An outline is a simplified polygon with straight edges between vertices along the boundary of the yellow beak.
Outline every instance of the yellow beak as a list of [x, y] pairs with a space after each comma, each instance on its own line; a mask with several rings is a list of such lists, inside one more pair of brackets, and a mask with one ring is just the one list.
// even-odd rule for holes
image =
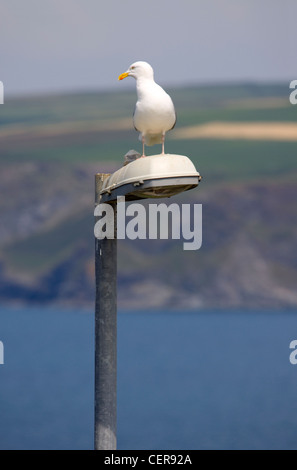
[[128, 76], [129, 76], [129, 72], [124, 72], [126, 73], [122, 73], [118, 78], [118, 80], [122, 80]]

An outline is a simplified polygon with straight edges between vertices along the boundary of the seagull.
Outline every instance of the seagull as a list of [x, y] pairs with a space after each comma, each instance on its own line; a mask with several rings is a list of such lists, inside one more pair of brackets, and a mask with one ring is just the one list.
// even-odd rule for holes
[[149, 63], [142, 61], [137, 61], [131, 65], [127, 71], [121, 74], [118, 78], [120, 81], [129, 76], [136, 78], [137, 101], [133, 117], [133, 123], [136, 130], [140, 133], [139, 140], [142, 141], [143, 151], [142, 157], [145, 157], [145, 145], [151, 146], [157, 144], [162, 144], [162, 155], [165, 155], [164, 146], [165, 136], [166, 132], [174, 128], [176, 121], [176, 115], [174, 105], [170, 96], [165, 92], [163, 88], [154, 81], [154, 71]]

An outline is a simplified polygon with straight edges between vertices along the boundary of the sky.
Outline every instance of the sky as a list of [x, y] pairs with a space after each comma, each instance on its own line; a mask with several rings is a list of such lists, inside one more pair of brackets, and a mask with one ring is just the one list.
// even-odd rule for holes
[[172, 86], [243, 81], [290, 81], [297, 78], [296, 56], [297, 30], [297, 0], [148, 0], [0, 0], [0, 79], [4, 84], [5, 94], [27, 94], [87, 90], [115, 89], [132, 86], [132, 79], [118, 83], [118, 75], [126, 70], [133, 61], [144, 60], [153, 65], [156, 81], [162, 85]]

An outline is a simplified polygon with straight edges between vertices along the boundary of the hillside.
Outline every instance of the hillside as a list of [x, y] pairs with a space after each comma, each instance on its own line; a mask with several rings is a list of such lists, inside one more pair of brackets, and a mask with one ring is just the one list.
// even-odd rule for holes
[[[289, 104], [287, 85], [271, 85], [243, 84], [214, 87], [192, 87], [184, 89], [169, 90], [175, 102], [178, 118], [176, 129], [168, 135], [166, 151], [188, 155], [204, 178], [198, 188], [174, 198], [174, 202], [203, 203], [203, 246], [198, 252], [184, 252], [180, 241], [119, 240], [118, 260], [119, 308], [134, 309], [151, 307], [184, 308], [289, 308], [297, 306], [297, 262], [295, 257], [297, 238], [297, 189], [296, 185], [297, 167], [295, 129], [297, 108]], [[94, 297], [94, 264], [93, 211], [94, 173], [113, 171], [123, 164], [123, 154], [132, 148], [141, 148], [131, 120], [135, 99], [135, 91], [112, 93], [90, 93], [11, 99], [1, 107], [0, 126], [0, 180], [1, 194], [0, 207], [2, 223], [0, 229], [0, 300], [7, 302], [56, 302], [73, 305], [92, 304]], [[149, 153], [160, 151], [154, 146]], [[241, 134], [248, 128], [248, 134]]]

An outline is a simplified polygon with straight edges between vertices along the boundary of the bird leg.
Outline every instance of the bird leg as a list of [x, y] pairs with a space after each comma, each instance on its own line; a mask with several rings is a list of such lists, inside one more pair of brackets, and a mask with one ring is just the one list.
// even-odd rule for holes
[[162, 155], [166, 154], [165, 153], [164, 148], [165, 135], [164, 131], [162, 134]]
[[145, 139], [143, 135], [142, 136], [142, 142], [143, 150], [142, 157], [145, 157]]

